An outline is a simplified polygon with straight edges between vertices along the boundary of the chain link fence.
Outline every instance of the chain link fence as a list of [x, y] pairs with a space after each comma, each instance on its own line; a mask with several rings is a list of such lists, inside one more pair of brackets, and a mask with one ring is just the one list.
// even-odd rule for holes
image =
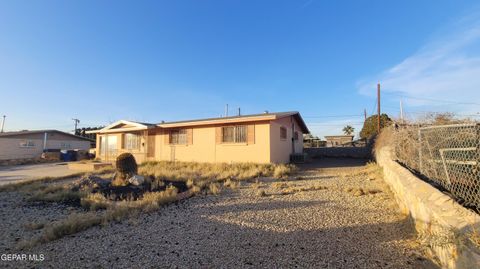
[[429, 126], [411, 125], [403, 126], [399, 126], [394, 133], [395, 149], [397, 160], [412, 170], [426, 177], [450, 192], [455, 198], [465, 206], [472, 207], [480, 212], [480, 124], [476, 123], [470, 123], [466, 124], [460, 124]]

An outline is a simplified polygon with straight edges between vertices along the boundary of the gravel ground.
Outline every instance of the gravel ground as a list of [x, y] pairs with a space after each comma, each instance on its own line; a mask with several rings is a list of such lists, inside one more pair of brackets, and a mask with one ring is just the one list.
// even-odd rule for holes
[[[406, 218], [397, 211], [392, 195], [381, 180], [362, 175], [354, 175], [362, 168], [358, 162], [346, 161], [339, 163], [349, 164], [351, 168], [339, 167], [338, 161], [324, 160], [317, 163], [304, 166], [300, 177], [285, 182], [296, 187], [323, 186], [327, 189], [297, 192], [285, 195], [268, 179], [261, 180], [259, 188], [255, 189], [251, 183], [243, 183], [238, 190], [227, 190], [219, 195], [198, 196], [167, 206], [156, 212], [118, 223], [111, 223], [104, 227], [95, 227], [83, 232], [35, 247], [26, 253], [44, 254], [45, 260], [41, 262], [1, 262], [0, 267], [19, 267], [88, 268], [298, 268], [437, 268], [432, 262], [423, 256], [423, 250], [417, 242], [412, 226]], [[59, 219], [75, 209], [63, 207], [51, 207], [41, 208], [29, 207], [19, 200], [15, 193], [0, 193], [2, 241], [0, 245], [2, 253], [16, 253], [14, 243], [22, 238], [31, 237], [34, 233], [23, 228], [23, 224], [36, 218]], [[382, 190], [378, 193], [358, 196], [347, 189], [358, 188]], [[261, 190], [265, 192], [266, 196], [256, 195]]]

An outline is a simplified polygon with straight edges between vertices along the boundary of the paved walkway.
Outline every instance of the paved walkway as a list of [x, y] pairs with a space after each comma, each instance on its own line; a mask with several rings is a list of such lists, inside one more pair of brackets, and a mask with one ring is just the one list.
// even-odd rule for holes
[[8, 166], [0, 166], [0, 185], [6, 184], [23, 180], [46, 177], [48, 176], [55, 177], [59, 177], [66, 176], [72, 174], [78, 173], [78, 171], [68, 169], [67, 163], [47, 163], [45, 164], [22, 165]]

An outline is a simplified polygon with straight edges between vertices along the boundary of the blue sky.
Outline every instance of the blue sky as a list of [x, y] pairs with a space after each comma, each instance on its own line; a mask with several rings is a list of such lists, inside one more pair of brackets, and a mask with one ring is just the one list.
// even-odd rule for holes
[[243, 113], [298, 110], [304, 117], [312, 132], [321, 136], [339, 133], [344, 125], [352, 124], [360, 131], [364, 108], [370, 114], [375, 111], [375, 84], [380, 81], [384, 90], [383, 103], [386, 112], [397, 118], [399, 112], [398, 103], [402, 99], [408, 117], [417, 117], [426, 111], [449, 111], [464, 115], [476, 115], [480, 110], [480, 10], [476, 1], [317, 1], [313, 0], [265, 1], [0, 1], [0, 115], [7, 114], [6, 130], [53, 128], [69, 131], [73, 129], [73, 117], [81, 119], [80, 127], [104, 125], [119, 119], [155, 122], [220, 116], [228, 102], [232, 115], [239, 106]]

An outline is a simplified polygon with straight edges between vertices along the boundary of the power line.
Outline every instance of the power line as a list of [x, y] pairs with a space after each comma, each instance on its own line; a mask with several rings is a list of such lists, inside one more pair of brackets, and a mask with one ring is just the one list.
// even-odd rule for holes
[[408, 99], [420, 100], [427, 101], [442, 103], [446, 103], [462, 105], [476, 105], [480, 106], [480, 103], [468, 102], [461, 102], [448, 100], [436, 99], [420, 97], [416, 97], [394, 93], [388, 92], [384, 92], [384, 94], [396, 96]]

